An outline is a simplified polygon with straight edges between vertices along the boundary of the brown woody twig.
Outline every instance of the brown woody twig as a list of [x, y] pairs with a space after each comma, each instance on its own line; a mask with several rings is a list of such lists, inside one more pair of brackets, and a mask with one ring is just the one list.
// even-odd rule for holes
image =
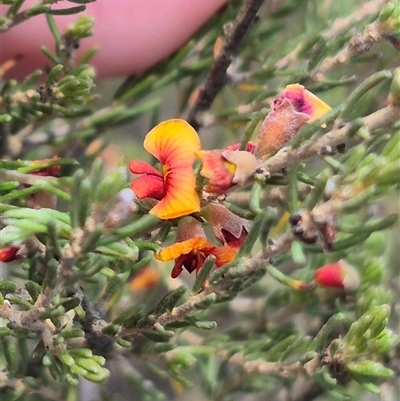
[[327, 57], [318, 68], [311, 72], [311, 78], [315, 81], [324, 81], [326, 73], [349, 63], [349, 60], [356, 56], [366, 54], [376, 42], [385, 39], [385, 36], [381, 29], [379, 20], [378, 20], [367, 26], [362, 34], [356, 34], [341, 51], [332, 57]]
[[[361, 6], [354, 13], [350, 15], [345, 18], [336, 19], [333, 23], [330, 29], [323, 33], [323, 38], [327, 39], [331, 39], [336, 37], [347, 28], [356, 21], [360, 21], [367, 18], [371, 15], [375, 13], [379, 8], [387, 2], [387, 0], [373, 0]], [[297, 60], [303, 49], [302, 43], [286, 56], [278, 61], [275, 65], [277, 69], [283, 69], [288, 67], [292, 63]]]
[[220, 91], [226, 82], [226, 73], [231, 61], [247, 31], [253, 22], [256, 15], [264, 0], [246, 0], [230, 33], [227, 37], [223, 46], [218, 56], [210, 70], [207, 76], [204, 84], [195, 103], [189, 112], [188, 121], [196, 130], [201, 126], [198, 114], [203, 111], [208, 109], [211, 105], [216, 96]]

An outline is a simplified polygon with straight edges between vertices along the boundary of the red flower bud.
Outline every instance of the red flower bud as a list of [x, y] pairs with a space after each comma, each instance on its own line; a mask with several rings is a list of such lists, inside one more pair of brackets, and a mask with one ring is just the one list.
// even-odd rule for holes
[[358, 287], [360, 283], [360, 278], [358, 273], [356, 269], [352, 266], [347, 263], [343, 260], [338, 261], [324, 266], [316, 270], [314, 274], [314, 278], [317, 283], [323, 286], [333, 288], [340, 289], [346, 291], [355, 291]]
[[[42, 176], [46, 176], [59, 177], [60, 173], [60, 168], [62, 167], [58, 164], [54, 164], [47, 167], [38, 167], [38, 169], [30, 172], [29, 174], [31, 175]], [[60, 158], [57, 156], [55, 156], [49, 159], [36, 160], [32, 162], [30, 166], [34, 166], [37, 165], [39, 166], [48, 163], [57, 162]]]
[[17, 246], [11, 246], [9, 247], [8, 247], [0, 249], [0, 262], [9, 262], [14, 260], [17, 259], [17, 252], [18, 252], [20, 248]]

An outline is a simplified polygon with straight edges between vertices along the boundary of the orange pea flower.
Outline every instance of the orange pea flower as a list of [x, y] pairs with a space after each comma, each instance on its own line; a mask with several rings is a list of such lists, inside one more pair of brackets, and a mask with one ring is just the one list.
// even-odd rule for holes
[[165, 262], [175, 260], [175, 264], [171, 273], [171, 278], [177, 278], [184, 268], [190, 273], [194, 271], [198, 272], [200, 270], [208, 256], [213, 255], [216, 257], [216, 262], [217, 268], [232, 261], [235, 257], [237, 252], [228, 246], [219, 248], [203, 237], [194, 237], [187, 240], [179, 242], [167, 247], [163, 248], [159, 253], [155, 254], [156, 259]]
[[177, 278], [184, 268], [190, 273], [194, 271], [198, 272], [203, 265], [207, 257], [212, 254], [216, 247], [209, 241], [205, 238], [201, 237], [194, 237], [184, 241], [178, 242], [170, 246], [164, 248], [157, 254], [155, 254], [156, 259], [165, 262], [175, 260], [174, 268], [171, 273], [171, 278]]
[[132, 181], [131, 188], [139, 200], [148, 197], [160, 200], [149, 212], [162, 219], [172, 219], [191, 214], [200, 210], [200, 200], [195, 188], [196, 180], [193, 170], [193, 163], [195, 159], [195, 152], [200, 149], [200, 140], [197, 133], [185, 120], [174, 119], [161, 122], [148, 133], [144, 141], [144, 148], [161, 162], [161, 172], [145, 162], [133, 161], [129, 164], [130, 172], [143, 175]]
[[332, 109], [327, 104], [307, 90], [302, 85], [296, 84], [291, 84], [285, 88], [271, 106], [271, 110], [263, 122], [260, 129], [259, 136], [259, 141], [255, 150], [256, 157], [263, 157], [282, 146], [297, 134], [302, 125], [312, 122], [321, 117]]
[[235, 144], [223, 149], [219, 149], [208, 151], [197, 151], [196, 155], [202, 163], [202, 169], [199, 173], [208, 180], [205, 190], [210, 193], [219, 194], [225, 194], [227, 190], [236, 185], [243, 185], [248, 178], [253, 174], [258, 164], [257, 158], [253, 155], [254, 147], [253, 143], [247, 143], [246, 150], [238, 151], [240, 144]]
[[204, 230], [199, 222], [191, 216], [181, 218], [178, 223], [176, 243], [170, 246], [163, 248], [160, 252], [155, 254], [155, 258], [165, 262], [175, 260], [174, 268], [171, 273], [171, 278], [176, 278], [182, 272], [184, 267], [190, 273], [194, 271], [198, 272], [203, 265], [207, 257], [213, 254], [216, 258], [216, 265], [219, 267], [231, 261], [235, 258], [237, 251], [228, 246], [219, 248], [209, 241], [205, 236]]

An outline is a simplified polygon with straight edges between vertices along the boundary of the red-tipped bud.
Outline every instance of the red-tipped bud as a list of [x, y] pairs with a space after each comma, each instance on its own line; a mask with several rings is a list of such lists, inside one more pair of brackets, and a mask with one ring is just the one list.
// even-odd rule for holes
[[8, 247], [0, 249], [0, 262], [9, 262], [14, 260], [18, 258], [17, 253], [19, 251], [20, 247], [16, 246], [11, 246], [9, 247]]
[[30, 172], [29, 174], [31, 175], [42, 176], [46, 176], [59, 177], [60, 173], [60, 168], [62, 167], [58, 164], [51, 165], [47, 167], [41, 167], [39, 166], [48, 163], [52, 164], [53, 162], [56, 163], [60, 158], [57, 156], [51, 157], [53, 158], [32, 161], [31, 165], [29, 166], [33, 166], [38, 165], [38, 169]]
[[315, 281], [320, 285], [327, 287], [339, 289], [350, 292], [354, 291], [358, 288], [360, 283], [360, 279], [359, 274], [355, 268], [347, 263], [343, 260], [336, 261], [337, 262], [323, 266], [315, 271], [314, 276]]

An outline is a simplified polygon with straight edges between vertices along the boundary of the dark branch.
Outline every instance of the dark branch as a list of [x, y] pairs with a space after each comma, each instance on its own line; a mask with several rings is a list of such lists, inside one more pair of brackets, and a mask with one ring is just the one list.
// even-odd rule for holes
[[81, 326], [84, 332], [88, 347], [97, 354], [106, 355], [112, 351], [114, 344], [114, 340], [105, 335], [101, 334], [101, 329], [105, 326], [103, 313], [96, 309], [85, 294], [82, 287], [78, 285], [74, 285], [67, 296], [73, 296], [79, 298], [82, 307], [85, 312], [85, 316], [80, 320]]
[[8, 130], [5, 123], [0, 123], [0, 157], [4, 157], [8, 153], [9, 149], [8, 142]]
[[308, 381], [310, 382], [305, 383], [303, 387], [301, 392], [300, 392], [294, 396], [293, 401], [311, 401], [318, 397], [324, 393], [324, 390], [320, 387], [313, 381]]
[[263, 1], [264, 0], [245, 0], [244, 4], [232, 29], [228, 35], [224, 44], [218, 56], [210, 70], [206, 78], [205, 82], [195, 103], [189, 112], [188, 121], [197, 130], [201, 125], [198, 116], [199, 112], [203, 111], [208, 109], [217, 95], [226, 83], [226, 72], [241, 42], [252, 23]]

